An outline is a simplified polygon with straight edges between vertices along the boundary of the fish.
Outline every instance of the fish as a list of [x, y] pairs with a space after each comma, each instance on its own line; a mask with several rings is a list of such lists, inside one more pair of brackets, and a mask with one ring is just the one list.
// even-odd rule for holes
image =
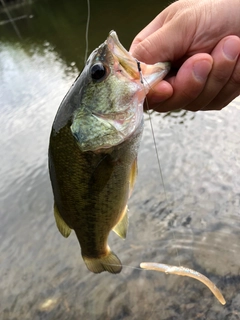
[[137, 61], [122, 45], [119, 41], [115, 31], [111, 31], [105, 41], [91, 53], [85, 64], [84, 68], [71, 87], [61, 103], [54, 120], [50, 136], [49, 147], [49, 171], [54, 199], [54, 212], [57, 228], [64, 237], [68, 237], [73, 229], [80, 244], [82, 257], [88, 269], [95, 274], [105, 271], [115, 274], [120, 272], [122, 268], [121, 261], [108, 245], [108, 237], [111, 230], [124, 239], [126, 238], [128, 223], [128, 208], [127, 203], [133, 189], [137, 173], [137, 156], [143, 129], [143, 106], [144, 100], [149, 90], [167, 74], [170, 68], [170, 63], [158, 63], [150, 65]]

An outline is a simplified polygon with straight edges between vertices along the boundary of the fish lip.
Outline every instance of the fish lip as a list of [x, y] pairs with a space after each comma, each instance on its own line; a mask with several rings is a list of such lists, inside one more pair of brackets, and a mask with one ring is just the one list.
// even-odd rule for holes
[[117, 51], [114, 51], [115, 47], [115, 45], [117, 49], [121, 51], [121, 56], [122, 54], [127, 56], [132, 59], [134, 59], [130, 53], [125, 49], [119, 40], [117, 34], [114, 30], [113, 30], [109, 32], [109, 36], [107, 38], [106, 43], [108, 46], [110, 51], [113, 51], [116, 55], [120, 55]]
[[126, 50], [119, 40], [116, 32], [112, 30], [109, 34], [108, 38], [105, 42], [108, 47], [109, 50], [122, 67], [123, 67], [130, 77], [131, 78], [136, 80], [140, 80], [140, 77], [137, 60]]
[[123, 46], [120, 42], [117, 35], [115, 31], [111, 31], [106, 41], [105, 42], [109, 50], [118, 62], [123, 68], [126, 71], [125, 76], [129, 75], [128, 76], [130, 79], [142, 84], [145, 88], [145, 93], [149, 93], [148, 92], [155, 83], [163, 79], [169, 71], [171, 66], [170, 62], [159, 62], [153, 65], [149, 65], [134, 58]]

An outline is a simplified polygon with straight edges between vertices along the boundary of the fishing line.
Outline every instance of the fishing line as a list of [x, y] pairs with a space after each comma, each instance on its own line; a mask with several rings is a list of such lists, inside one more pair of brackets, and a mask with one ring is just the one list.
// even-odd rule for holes
[[22, 41], [22, 37], [18, 28], [17, 29], [17, 25], [16, 25], [14, 20], [11, 15], [4, 0], [0, 0], [0, 2], [6, 13], [10, 22], [12, 25], [16, 33], [20, 40], [21, 39]]
[[[149, 105], [148, 101], [146, 88], [143, 79], [142, 71], [141, 68], [140, 63], [137, 59], [137, 64], [140, 76], [141, 82], [143, 85], [145, 93], [146, 99], [145, 97], [146, 105], [146, 109], [150, 124], [151, 132], [152, 134], [154, 147], [158, 165], [158, 168], [162, 182], [163, 187], [164, 191], [165, 200], [166, 204], [166, 208], [170, 208], [168, 200], [165, 186], [163, 176], [161, 167], [160, 163], [160, 159], [157, 147], [156, 139], [153, 127], [152, 119], [151, 117]], [[176, 253], [179, 266], [180, 266], [180, 259], [178, 249], [176, 245]], [[175, 243], [176, 243], [176, 239], [175, 235], [174, 230], [172, 230], [172, 234], [174, 242]], [[148, 84], [146, 79], [144, 79], [145, 81], [149, 86], [150, 88], [152, 87]], [[173, 222], [171, 223], [172, 227], [173, 227]]]
[[87, 0], [87, 8], [88, 12], [87, 19], [86, 28], [85, 37], [86, 43], [85, 56], [84, 61], [86, 64], [88, 53], [88, 45], [89, 47], [88, 38], [89, 31], [90, 17], [90, 0]]
[[[160, 159], [157, 147], [156, 138], [154, 132], [152, 120], [148, 101], [147, 97], [147, 93], [145, 85], [147, 82], [145, 78], [143, 81], [143, 77], [140, 63], [141, 62], [136, 59], [136, 61], [138, 69], [140, 75], [140, 79], [144, 89], [145, 93], [146, 99], [145, 98], [146, 104], [147, 112], [150, 124], [154, 147], [158, 165], [158, 168], [160, 175], [164, 191], [165, 200], [166, 204], [166, 207], [169, 208], [169, 205], [165, 186], [161, 167], [160, 163]], [[87, 59], [89, 42], [88, 39], [89, 32], [90, 16], [90, 0], [87, 0], [87, 4], [88, 14], [87, 19], [85, 37], [86, 41], [85, 58], [84, 60], [86, 64]], [[176, 248], [176, 252], [179, 265], [180, 267], [180, 260], [177, 246]], [[124, 265], [121, 266], [126, 267], [134, 269], [142, 270], [143, 269], [135, 267]], [[174, 230], [172, 230], [172, 234], [174, 242], [176, 243], [176, 240]], [[114, 265], [110, 264], [113, 266], [117, 266], [119, 265]], [[173, 223], [172, 221], [172, 225], [173, 227]]]
[[[157, 147], [156, 140], [154, 132], [153, 127], [150, 111], [147, 97], [147, 93], [143, 79], [142, 71], [141, 68], [140, 63], [137, 59], [137, 64], [140, 76], [141, 82], [143, 85], [145, 93], [146, 98], [145, 98], [147, 110], [147, 113], [149, 118], [151, 130], [152, 135], [153, 139], [154, 147], [158, 164], [158, 169], [160, 173], [161, 178], [163, 186], [165, 198], [166, 204], [168, 205], [167, 197], [162, 172], [160, 164], [160, 160], [158, 151]], [[146, 83], [147, 83], [146, 79], [144, 79]], [[150, 88], [150, 85], [149, 86]]]
[[[166, 206], [166, 208], [170, 208], [166, 192], [162, 171], [160, 163], [160, 159], [158, 151], [157, 146], [156, 140], [153, 128], [153, 125], [150, 112], [148, 100], [146, 94], [146, 104], [147, 112], [150, 123], [151, 130], [153, 139], [154, 147], [157, 159], [158, 165], [158, 167], [160, 174], [163, 186], [165, 198]], [[180, 259], [178, 249], [176, 245], [176, 253], [179, 266], [180, 266]], [[176, 243], [176, 239], [175, 234], [173, 228], [172, 230], [172, 234], [174, 242], [175, 243]], [[173, 221], [172, 223], [172, 228], [173, 226]], [[144, 89], [145, 91], [145, 87], [144, 85]]]
[[[85, 39], [86, 41], [85, 58], [84, 59], [85, 63], [86, 63], [88, 55], [88, 51], [89, 43], [88, 39], [89, 35], [89, 31], [90, 17], [90, 0], [87, 0], [87, 9], [88, 13], [86, 25]], [[128, 268], [135, 269], [143, 271], [143, 269], [139, 267], [135, 267], [128, 265], [120, 265], [125, 268]], [[121, 266], [117, 264], [108, 264], [106, 265], [113, 266]], [[140, 61], [139, 63], [139, 69], [140, 67]]]
[[124, 265], [120, 264], [122, 265], [116, 264], [106, 264], [105, 262], [105, 265], [112, 266], [119, 266], [120, 267], [121, 266], [125, 268], [136, 269], [136, 270], [145, 271], [143, 269], [139, 267], [135, 267], [130, 265]]

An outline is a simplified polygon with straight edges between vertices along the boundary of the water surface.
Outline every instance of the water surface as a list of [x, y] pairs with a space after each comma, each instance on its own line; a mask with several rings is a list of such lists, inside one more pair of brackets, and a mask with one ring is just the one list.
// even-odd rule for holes
[[[239, 278], [240, 254], [240, 217], [239, 213], [240, 197], [240, 160], [239, 156], [240, 134], [239, 118], [240, 98], [234, 101], [221, 112], [174, 112], [167, 114], [152, 114], [152, 118], [162, 172], [163, 182], [160, 175], [148, 117], [146, 115], [144, 134], [139, 155], [139, 176], [129, 205], [130, 224], [127, 238], [125, 242], [112, 233], [109, 243], [126, 267], [119, 275], [104, 273], [96, 275], [89, 272], [81, 258], [79, 245], [74, 233], [67, 239], [63, 238], [56, 228], [52, 210], [53, 200], [47, 166], [48, 140], [52, 123], [59, 104], [82, 67], [85, 51], [85, 29], [87, 17], [85, 1], [38, 1], [11, 9], [12, 17], [27, 16], [15, 22], [21, 36], [20, 39], [10, 23], [0, 24], [0, 125], [1, 129], [0, 188], [0, 277], [0, 309], [1, 319], [93, 319], [102, 320], [137, 319], [238, 319], [240, 310], [240, 283]], [[128, 47], [136, 33], [152, 19], [166, 4], [155, 1], [120, 2], [104, 1], [91, 1], [90, 50], [102, 43], [111, 29], [116, 30], [122, 43]], [[143, 260], [187, 266], [205, 274], [221, 289], [227, 301], [226, 306], [222, 306], [205, 286], [195, 280], [136, 269]], [[6, 14], [2, 12], [0, 16], [1, 21], [7, 20]]]

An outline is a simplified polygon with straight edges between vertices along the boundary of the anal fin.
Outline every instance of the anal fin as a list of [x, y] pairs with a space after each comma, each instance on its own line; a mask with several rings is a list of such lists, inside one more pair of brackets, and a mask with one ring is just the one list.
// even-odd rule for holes
[[61, 216], [57, 208], [56, 204], [54, 204], [54, 215], [57, 227], [58, 227], [58, 229], [63, 236], [67, 238], [70, 234], [71, 233], [71, 229], [65, 222]]
[[126, 207], [124, 209], [121, 220], [117, 223], [113, 229], [114, 232], [122, 238], [125, 239], [126, 237], [128, 226], [128, 213], [127, 215], [128, 210], [128, 206], [126, 204]]

